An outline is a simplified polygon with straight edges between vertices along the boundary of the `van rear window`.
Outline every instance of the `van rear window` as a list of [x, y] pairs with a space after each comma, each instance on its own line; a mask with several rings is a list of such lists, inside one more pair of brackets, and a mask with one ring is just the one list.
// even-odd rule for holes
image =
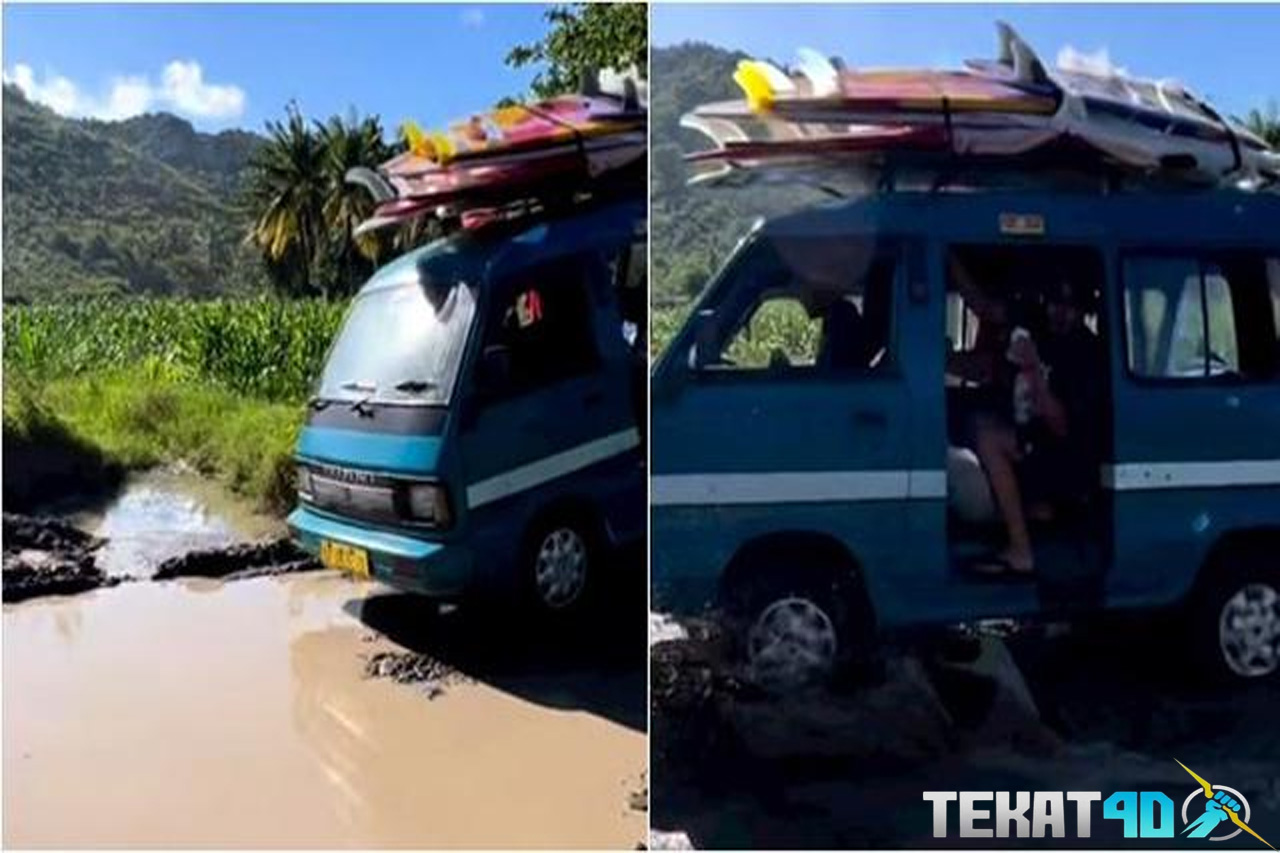
[[1127, 257], [1124, 266], [1124, 299], [1128, 369], [1136, 377], [1164, 379], [1195, 379], [1224, 378], [1238, 380], [1268, 379], [1280, 371], [1280, 260], [1248, 252], [1224, 252], [1196, 256], [1140, 255]]

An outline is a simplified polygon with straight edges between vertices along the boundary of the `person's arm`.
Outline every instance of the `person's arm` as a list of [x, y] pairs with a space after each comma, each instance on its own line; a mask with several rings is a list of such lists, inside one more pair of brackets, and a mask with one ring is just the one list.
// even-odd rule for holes
[[965, 267], [955, 255], [951, 255], [949, 259], [949, 267], [950, 275], [967, 308], [975, 314], [981, 322], [997, 322], [992, 316], [995, 312], [993, 308], [994, 300], [990, 299], [969, 273]]

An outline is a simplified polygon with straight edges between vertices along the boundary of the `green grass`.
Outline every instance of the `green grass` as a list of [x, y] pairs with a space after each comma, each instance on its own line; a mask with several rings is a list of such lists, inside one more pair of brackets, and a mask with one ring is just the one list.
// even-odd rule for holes
[[222, 388], [151, 376], [143, 369], [98, 372], [43, 382], [8, 369], [4, 391], [4, 429], [8, 453], [26, 444], [61, 444], [69, 449], [88, 450], [125, 469], [140, 469], [180, 460], [221, 481], [265, 511], [284, 513], [293, 502], [292, 451], [305, 412], [302, 404], [273, 402], [246, 397]]
[[[265, 510], [283, 513], [293, 502], [291, 453], [305, 412], [304, 401], [343, 316], [345, 304], [271, 299], [192, 301], [149, 299], [101, 299], [4, 308], [4, 424], [6, 453], [25, 462], [21, 477], [40, 477], [45, 461], [59, 456], [100, 462], [99, 468], [133, 470], [180, 461], [218, 479]], [[5, 482], [7, 494], [32, 491], [32, 483]], [[77, 486], [63, 475], [63, 488]]]

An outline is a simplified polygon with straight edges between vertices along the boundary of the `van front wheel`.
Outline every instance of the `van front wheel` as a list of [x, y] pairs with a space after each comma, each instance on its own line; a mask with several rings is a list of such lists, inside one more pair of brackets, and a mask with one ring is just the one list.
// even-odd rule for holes
[[727, 602], [732, 620], [735, 624], [750, 679], [767, 692], [782, 695], [828, 684], [850, 670], [854, 661], [868, 650], [858, 625], [869, 626], [868, 616], [833, 572], [798, 572], [793, 574], [757, 577], [744, 581], [739, 589], [732, 591]]
[[571, 518], [557, 517], [538, 525], [530, 538], [525, 557], [526, 577], [534, 600], [541, 611], [549, 613], [565, 613], [581, 609], [591, 583], [594, 566], [595, 549], [592, 537], [581, 522]]

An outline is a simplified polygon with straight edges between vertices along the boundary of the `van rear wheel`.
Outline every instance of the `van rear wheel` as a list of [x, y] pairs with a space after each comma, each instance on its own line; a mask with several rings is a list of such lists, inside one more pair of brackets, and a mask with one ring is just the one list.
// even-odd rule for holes
[[1260, 554], [1236, 553], [1217, 561], [1213, 579], [1198, 595], [1193, 616], [1193, 642], [1203, 670], [1217, 681], [1253, 681], [1275, 676], [1280, 670], [1280, 569], [1263, 566]]

